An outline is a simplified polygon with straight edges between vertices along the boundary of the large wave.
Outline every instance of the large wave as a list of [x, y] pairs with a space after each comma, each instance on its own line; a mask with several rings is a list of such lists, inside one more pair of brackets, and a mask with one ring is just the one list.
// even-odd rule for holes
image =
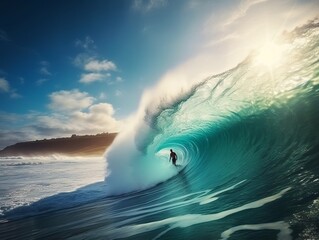
[[107, 152], [108, 174], [106, 181], [108, 194], [117, 194], [149, 188], [170, 178], [179, 172], [168, 163], [169, 148], [173, 148], [179, 157], [179, 164], [186, 166], [185, 171], [188, 177], [199, 186], [208, 183], [218, 184], [239, 176], [253, 178], [267, 169], [269, 178], [271, 173], [277, 172], [277, 180], [291, 176], [301, 167], [318, 157], [318, 136], [314, 133], [319, 132], [314, 123], [318, 121], [318, 49], [319, 21], [316, 19], [303, 26], [284, 34], [269, 46], [262, 46], [234, 68], [218, 75], [212, 75], [201, 81], [196, 80], [191, 84], [172, 82], [163, 82], [153, 89], [146, 92], [137, 115], [129, 121], [127, 129], [118, 136], [111, 149]]
[[[218, 75], [213, 75], [202, 80], [194, 79], [194, 83], [184, 82], [161, 81], [154, 89], [146, 91], [137, 114], [126, 123], [127, 129], [118, 135], [111, 149], [106, 153], [108, 173], [106, 180], [82, 187], [73, 192], [61, 192], [61, 187], [57, 187], [59, 194], [39, 200], [26, 207], [16, 208], [8, 212], [4, 209], [1, 228], [4, 235], [21, 239], [31, 238], [44, 239], [69, 237], [73, 239], [93, 238], [98, 239], [114, 239], [131, 237], [135, 239], [192, 239], [227, 239], [231, 237], [238, 239], [273, 239], [276, 233], [278, 239], [315, 239], [318, 233], [319, 194], [318, 190], [319, 176], [319, 126], [319, 44], [319, 21], [315, 20], [284, 35], [269, 47], [262, 47], [252, 53], [236, 67]], [[184, 167], [179, 171], [167, 161], [170, 147], [179, 155], [178, 163]], [[70, 169], [76, 166], [83, 168], [83, 163], [77, 164], [62, 164]], [[31, 165], [26, 168], [41, 168], [45, 165]], [[71, 183], [77, 183], [74, 176], [69, 178]], [[29, 215], [38, 215], [27, 219], [18, 220]], [[84, 174], [79, 176], [89, 176], [84, 165]], [[2, 166], [8, 169], [20, 166]], [[18, 164], [25, 160], [15, 159]], [[66, 187], [62, 178], [61, 186]], [[34, 162], [47, 162], [42, 159]], [[41, 214], [52, 210], [50, 214]], [[123, 194], [118, 196], [105, 196]], [[68, 209], [55, 211], [62, 208]]]

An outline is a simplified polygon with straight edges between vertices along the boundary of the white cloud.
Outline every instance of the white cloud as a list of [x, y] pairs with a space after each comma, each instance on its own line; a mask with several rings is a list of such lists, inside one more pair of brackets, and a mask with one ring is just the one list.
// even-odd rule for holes
[[260, 3], [268, 1], [269, 0], [242, 0], [238, 8], [226, 21], [224, 25], [226, 25], [224, 26], [230, 25], [237, 21], [239, 19], [245, 16], [248, 10], [253, 6]]
[[100, 104], [96, 104], [90, 107], [90, 111], [91, 113], [100, 114], [105, 114], [110, 115], [110, 116], [114, 114], [115, 112], [112, 105], [108, 103], [98, 103]]
[[6, 147], [7, 146], [23, 141], [30, 140], [30, 134], [22, 130], [20, 131], [11, 130], [7, 130], [1, 129], [0, 132], [0, 149], [2, 149]]
[[81, 75], [81, 80], [80, 78], [79, 82], [87, 84], [98, 81], [102, 81], [111, 76], [112, 75], [108, 72], [110, 71], [114, 71], [116, 70], [116, 66], [113, 62], [106, 60], [101, 60], [101, 61], [91, 58], [90, 59], [86, 59], [86, 62], [84, 66], [84, 70], [88, 72]]
[[85, 92], [81, 92], [77, 89], [74, 89], [69, 91], [63, 90], [56, 92], [50, 93], [49, 97], [51, 101], [49, 105], [48, 104], [49, 108], [55, 111], [63, 111], [61, 112], [75, 111], [87, 108], [93, 104], [94, 100], [96, 99], [90, 96]]
[[[118, 121], [114, 116], [115, 111], [112, 105], [106, 102], [94, 104], [95, 99], [86, 92], [81, 92], [77, 89], [69, 90], [69, 91], [65, 90], [54, 92], [49, 95], [51, 101], [49, 108], [53, 111], [49, 114], [45, 114], [38, 112], [33, 112], [23, 115], [11, 114], [0, 115], [0, 120], [1, 124], [6, 124], [19, 123], [23, 119], [29, 119], [27, 120], [33, 124], [20, 127], [15, 127], [10, 130], [10, 127], [2, 137], [0, 131], [0, 145], [11, 144], [15, 142], [29, 140], [57, 137], [69, 136], [74, 133], [81, 135], [82, 134], [94, 134], [104, 132], [116, 132], [120, 131], [122, 125], [121, 121]], [[10, 137], [10, 139], [4, 137], [8, 137], [8, 136], [18, 136], [14, 140]], [[23, 133], [21, 137], [19, 133]]]
[[48, 68], [44, 66], [40, 68], [40, 73], [43, 75], [49, 75], [47, 76], [51, 75], [51, 74], [48, 69]]
[[40, 70], [39, 69], [40, 74], [48, 76], [52, 75], [50, 71], [48, 69], [50, 64], [48, 63], [50, 62], [45, 61], [41, 61], [40, 64], [41, 65]]
[[[119, 130], [120, 124], [113, 116], [114, 114], [114, 110], [112, 105], [108, 103], [104, 103], [92, 104], [92, 98], [85, 93], [81, 93], [77, 92], [74, 98], [78, 101], [84, 100], [85, 104], [80, 104], [83, 108], [73, 109], [71, 108], [70, 110], [62, 115], [58, 114], [53, 114], [50, 116], [45, 116], [37, 117], [42, 126], [45, 126], [51, 128], [60, 128], [64, 129], [64, 131], [80, 133], [97, 133], [105, 131], [111, 131], [111, 132]], [[62, 94], [64, 98], [66, 94]], [[63, 92], [69, 92], [68, 90]]]
[[109, 76], [109, 74], [95, 73], [86, 73], [81, 75], [81, 80], [80, 78], [79, 82], [88, 84], [93, 82], [105, 80], [104, 79]]
[[20, 116], [19, 115], [15, 113], [11, 113], [5, 112], [0, 110], [0, 121], [1, 125], [5, 125], [5, 123], [9, 123], [14, 121], [18, 121], [20, 118]]
[[85, 64], [84, 69], [87, 71], [97, 72], [106, 71], [114, 71], [116, 70], [116, 66], [112, 61], [104, 60], [100, 61], [93, 59], [91, 60]]
[[12, 89], [10, 86], [9, 82], [4, 78], [0, 78], [0, 92], [2, 92], [10, 94], [10, 97], [15, 99], [23, 97], [19, 94], [18, 94], [16, 89]]
[[93, 50], [97, 48], [95, 47], [94, 41], [91, 37], [87, 36], [84, 40], [76, 40], [75, 45], [80, 47], [85, 50], [76, 56], [73, 61], [73, 64], [78, 67], [83, 69], [84, 73], [82, 73], [79, 82], [82, 83], [87, 84], [99, 81], [103, 81], [111, 76], [110, 71], [116, 71], [117, 67], [115, 63], [109, 60], [105, 59], [98, 60], [98, 54]]
[[5, 79], [4, 78], [0, 78], [0, 91], [5, 92], [9, 92], [10, 88], [9, 82]]
[[113, 116], [114, 112], [113, 106], [108, 103], [99, 103], [89, 107], [87, 112], [79, 111], [73, 113], [68, 117], [73, 123], [72, 127], [78, 129], [78, 131], [88, 130], [95, 133], [106, 131], [112, 132], [120, 130], [120, 122], [116, 120]]
[[14, 88], [12, 91], [11, 89], [10, 97], [14, 99], [22, 98], [22, 95], [18, 94]]
[[91, 57], [93, 56], [91, 56], [87, 53], [80, 53], [78, 54], [77, 54], [75, 58], [73, 60], [73, 64], [78, 67], [81, 68], [87, 63], [94, 58]]
[[40, 79], [36, 81], [36, 85], [39, 86], [48, 81], [48, 79], [47, 79], [41, 78], [43, 79]]
[[75, 46], [80, 47], [86, 50], [88, 50], [95, 49], [96, 47], [96, 46], [93, 39], [89, 36], [86, 36], [83, 40], [77, 39], [75, 42]]
[[133, 3], [133, 8], [136, 10], [144, 12], [148, 12], [155, 9], [165, 7], [167, 4], [168, 3], [167, 0], [135, 0]]

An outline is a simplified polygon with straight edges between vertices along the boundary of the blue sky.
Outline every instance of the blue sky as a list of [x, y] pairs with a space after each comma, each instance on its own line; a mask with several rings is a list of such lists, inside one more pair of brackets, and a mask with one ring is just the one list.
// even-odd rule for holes
[[207, 1], [183, 0], [124, 0], [112, 1], [90, 0], [49, 1], [37, 0], [23, 1], [12, 0], [0, 2], [0, 148], [19, 141], [68, 136], [73, 133], [80, 134], [93, 134], [105, 131], [112, 132], [120, 130], [123, 120], [135, 112], [145, 90], [151, 88], [161, 82], [171, 82], [174, 89], [186, 79], [187, 84], [211, 74], [218, 73], [236, 65], [240, 61], [252, 50], [285, 30], [290, 30], [315, 17], [318, 12], [318, 2], [314, 0], [301, 1], [287, 0], [280, 1], [270, 0], [211, 0]]

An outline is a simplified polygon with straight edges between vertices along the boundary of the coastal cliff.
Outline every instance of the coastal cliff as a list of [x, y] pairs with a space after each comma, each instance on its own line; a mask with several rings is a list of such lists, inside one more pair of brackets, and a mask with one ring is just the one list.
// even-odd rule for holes
[[105, 151], [107, 147], [111, 145], [117, 134], [118, 133], [100, 133], [102, 134], [92, 135], [78, 136], [74, 134], [70, 137], [66, 138], [59, 138], [39, 140], [34, 141], [22, 142], [11, 145], [7, 147], [0, 151], [0, 157], [19, 156], [44, 156], [54, 154], [58, 154], [74, 156], [101, 156]]

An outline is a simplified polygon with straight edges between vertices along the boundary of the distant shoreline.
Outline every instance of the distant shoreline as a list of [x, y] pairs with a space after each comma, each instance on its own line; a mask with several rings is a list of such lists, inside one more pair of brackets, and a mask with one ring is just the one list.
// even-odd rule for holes
[[0, 151], [0, 157], [30, 156], [46, 156], [54, 154], [58, 154], [70, 156], [102, 156], [105, 151], [112, 143], [117, 135], [117, 133], [100, 133], [102, 134], [80, 136], [73, 134], [71, 137], [47, 139], [24, 142], [20, 142], [6, 147]]

